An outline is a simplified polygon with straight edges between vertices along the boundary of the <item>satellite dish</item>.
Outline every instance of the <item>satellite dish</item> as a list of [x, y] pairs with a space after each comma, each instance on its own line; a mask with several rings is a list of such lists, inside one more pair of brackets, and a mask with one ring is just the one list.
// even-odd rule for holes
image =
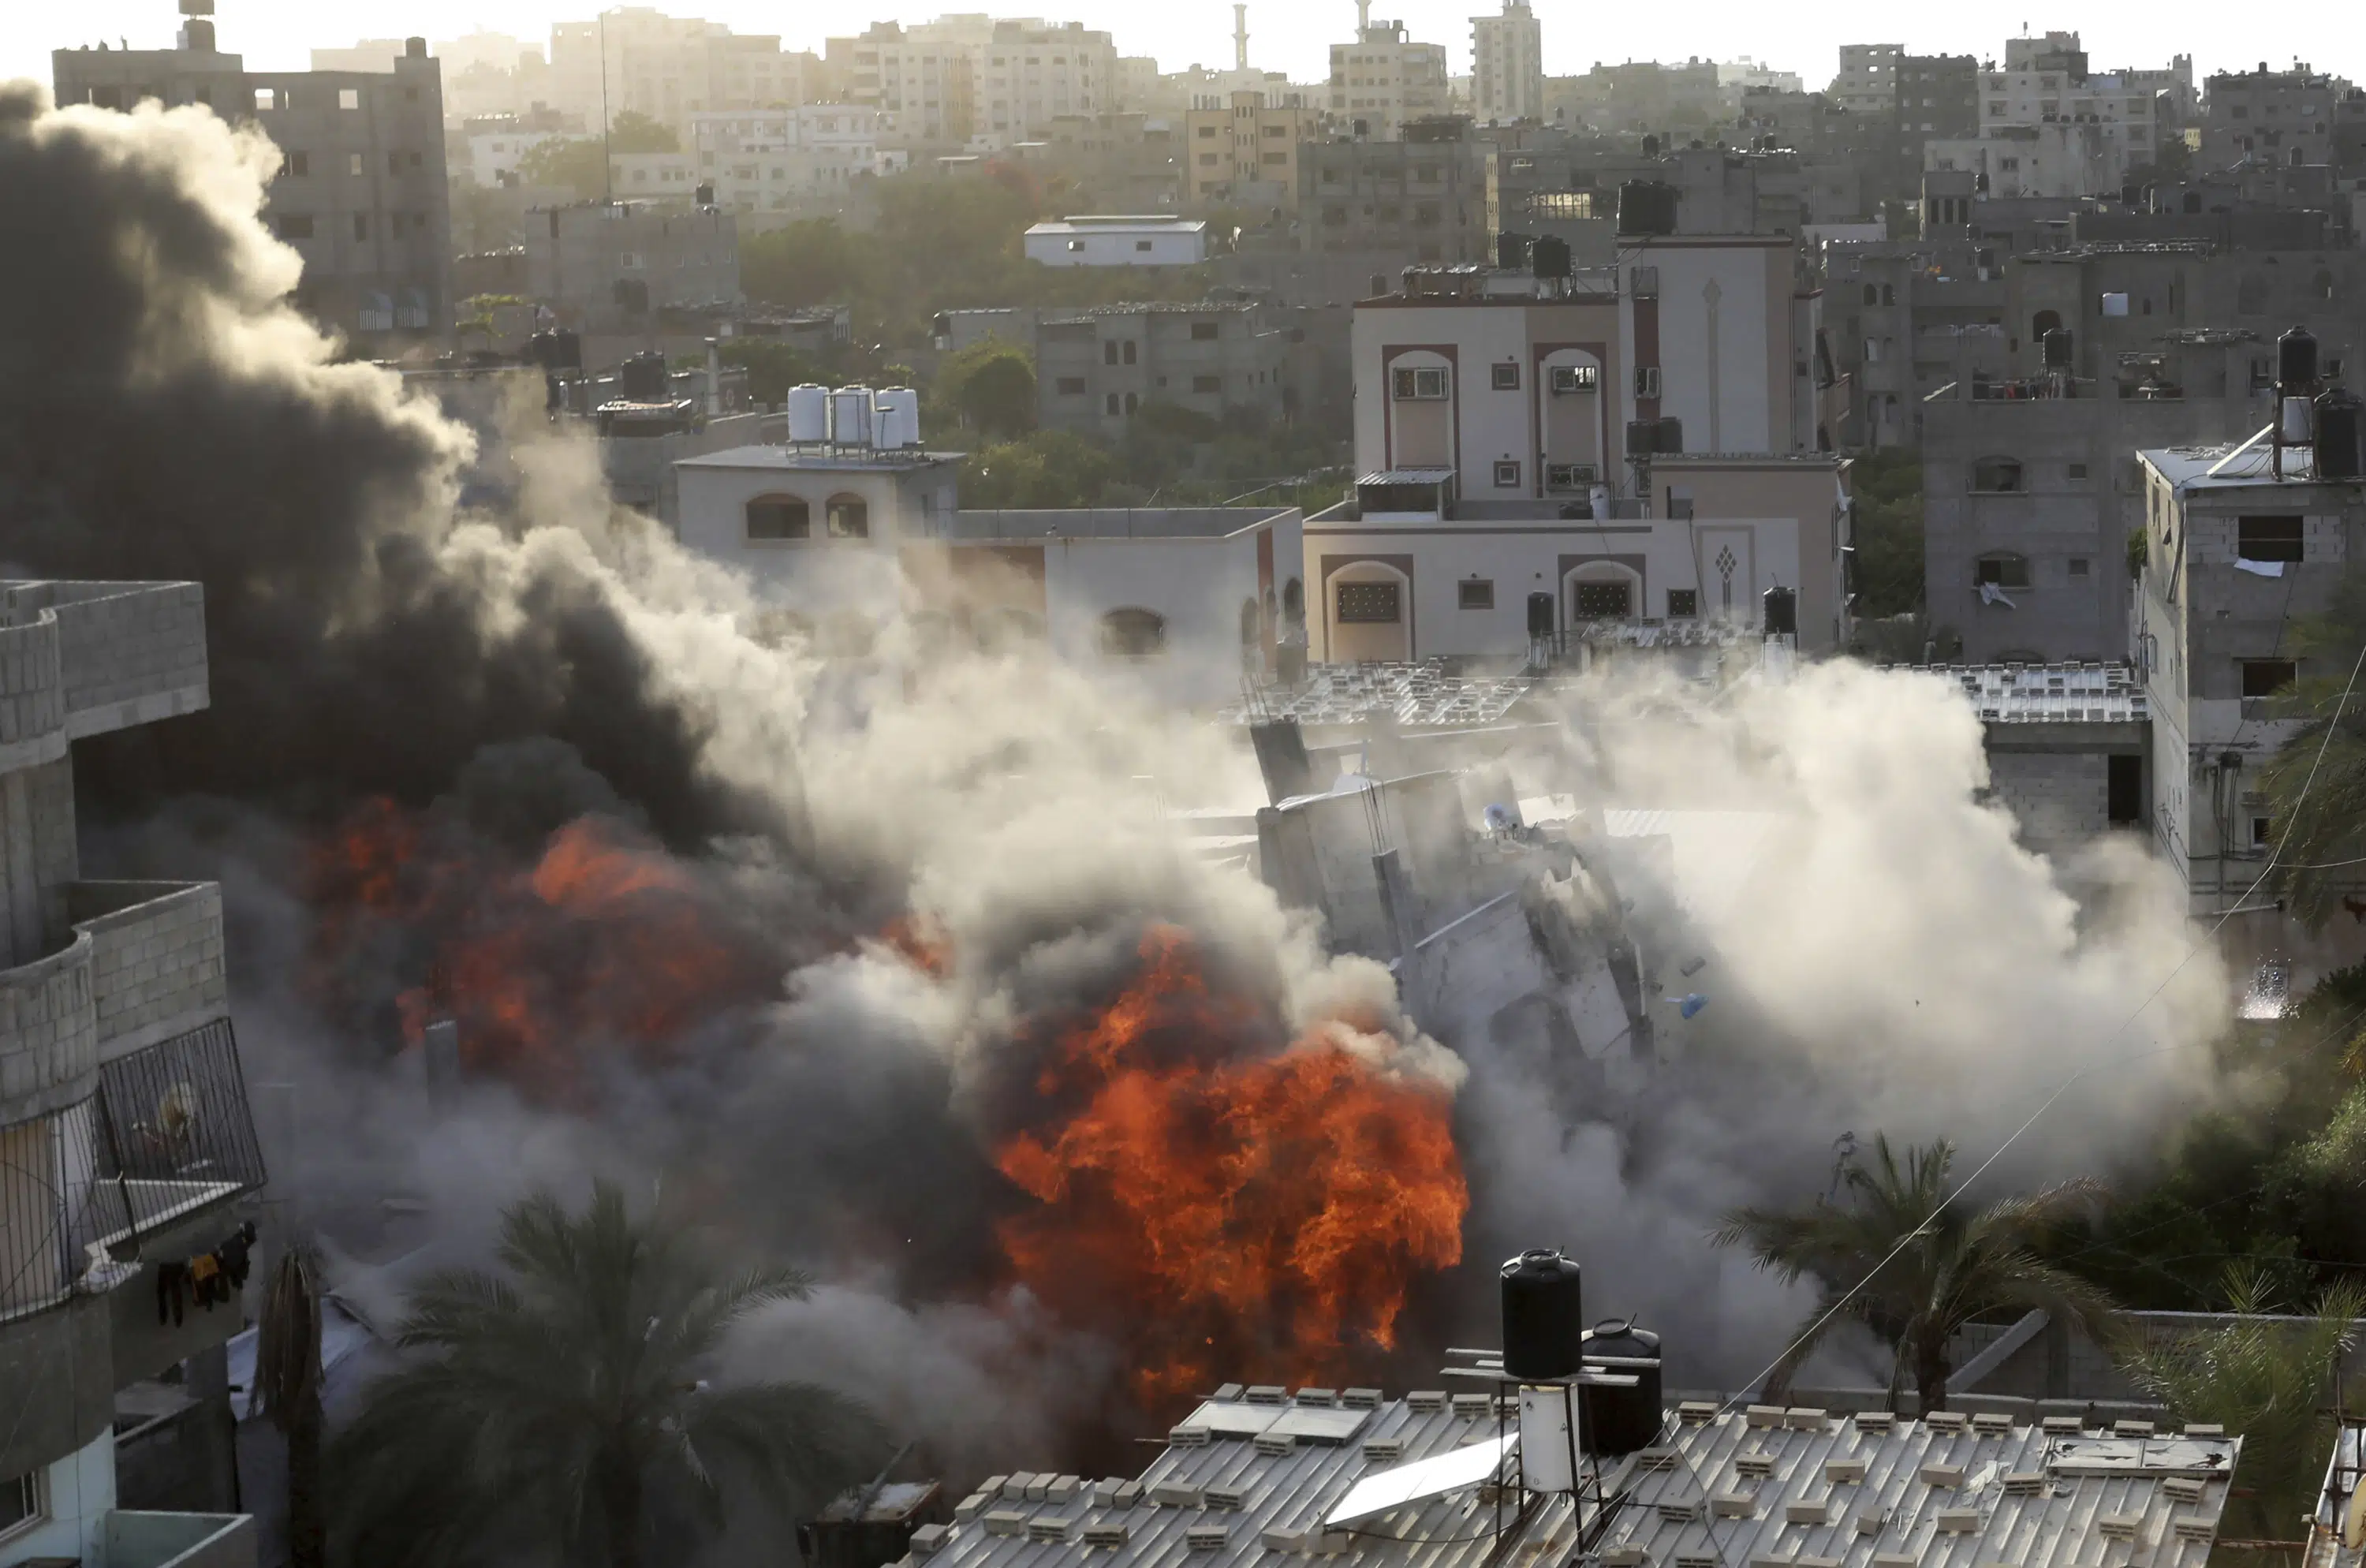
[[2354, 1489], [2343, 1514], [2342, 1537], [2344, 1546], [2353, 1551], [2366, 1548], [2366, 1485]]

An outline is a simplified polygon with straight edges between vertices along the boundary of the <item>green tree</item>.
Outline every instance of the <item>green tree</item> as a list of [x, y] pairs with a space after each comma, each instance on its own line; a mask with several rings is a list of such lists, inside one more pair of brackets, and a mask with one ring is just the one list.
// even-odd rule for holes
[[991, 439], [1008, 439], [1022, 435], [1035, 427], [1037, 382], [1032, 361], [1025, 351], [996, 338], [987, 338], [948, 355], [941, 367], [937, 386], [939, 397], [959, 412], [963, 421]]
[[683, 1559], [685, 1540], [720, 1529], [727, 1500], [750, 1499], [787, 1512], [813, 1507], [876, 1468], [886, 1450], [878, 1424], [854, 1401], [812, 1385], [772, 1382], [715, 1388], [704, 1380], [726, 1331], [760, 1305], [803, 1297], [808, 1281], [794, 1269], [756, 1269], [726, 1280], [704, 1268], [678, 1226], [657, 1217], [634, 1217], [617, 1189], [602, 1182], [580, 1214], [539, 1193], [505, 1211], [498, 1255], [504, 1272], [444, 1272], [413, 1295], [396, 1340], [415, 1357], [367, 1388], [366, 1406], [331, 1444], [339, 1560], [360, 1568], [405, 1568], [532, 1561], [624, 1568]]
[[1073, 434], [1060, 431], [1040, 431], [1013, 442], [989, 446], [972, 454], [964, 464], [961, 480], [961, 504], [966, 508], [1075, 508], [1104, 504], [1120, 471], [1115, 457], [1103, 446]]
[[1918, 449], [1888, 448], [1865, 453], [1850, 468], [1857, 616], [1876, 620], [1910, 613], [1922, 608], [1925, 565], [1921, 461]]
[[2277, 702], [2277, 716], [2301, 720], [2262, 773], [2275, 834], [2275, 867], [2270, 879], [2286, 897], [2292, 910], [2315, 929], [2342, 908], [2341, 900], [2366, 858], [2366, 680], [2354, 691], [2349, 685], [2366, 641], [2366, 569], [2345, 572], [2325, 614], [2295, 620], [2286, 639], [2286, 649], [2297, 659], [2298, 680]]
[[1923, 1412], [1945, 1406], [1949, 1344], [1963, 1326], [2000, 1309], [2042, 1309], [2103, 1337], [2112, 1314], [2108, 1301], [2088, 1282], [2039, 1258], [2034, 1246], [2047, 1230], [2071, 1218], [2098, 1190], [2090, 1182], [2074, 1181], [1974, 1210], [1959, 1201], [1950, 1175], [1955, 1149], [1946, 1139], [1898, 1153], [1884, 1134], [1876, 1138], [1870, 1160], [1852, 1162], [1845, 1171], [1845, 1204], [1820, 1201], [1798, 1212], [1747, 1207], [1729, 1212], [1713, 1238], [1721, 1246], [1746, 1245], [1761, 1266], [1787, 1282], [1812, 1276], [1821, 1288], [1819, 1303], [1769, 1378], [1769, 1390], [1784, 1388], [1833, 1325], [1853, 1319], [1894, 1348], [1890, 1402], [1910, 1379]]
[[[757, 402], [775, 406], [784, 403], [788, 389], [801, 384], [828, 382], [829, 369], [819, 360], [789, 344], [763, 339], [734, 338], [720, 344], [720, 357], [725, 364], [748, 368], [749, 397]], [[704, 364], [703, 355], [693, 359], [693, 366]]]
[[2221, 1534], [2235, 1539], [2292, 1540], [2304, 1536], [2336, 1427], [2331, 1412], [2343, 1358], [2355, 1342], [2355, 1322], [2366, 1309], [2366, 1290], [2351, 1280], [2327, 1289], [2307, 1318], [2271, 1316], [2273, 1298], [2261, 1273], [2237, 1269], [2227, 1276], [2227, 1294], [2236, 1321], [2150, 1341], [2131, 1341], [2122, 1352], [2122, 1364], [2132, 1379], [2184, 1421], [2219, 1424], [2245, 1439]]
[[742, 285], [750, 297], [769, 303], [795, 308], [851, 301], [854, 282], [870, 247], [861, 236], [849, 235], [835, 220], [818, 219], [795, 221], [772, 232], [750, 234], [741, 241]]
[[608, 151], [614, 154], [676, 152], [682, 150], [678, 135], [671, 127], [636, 111], [626, 110], [617, 114], [610, 120], [607, 140]]
[[519, 178], [527, 185], [558, 186], [572, 189], [580, 200], [599, 199], [607, 189], [607, 159], [597, 138], [565, 138], [541, 141], [520, 156], [518, 163]]

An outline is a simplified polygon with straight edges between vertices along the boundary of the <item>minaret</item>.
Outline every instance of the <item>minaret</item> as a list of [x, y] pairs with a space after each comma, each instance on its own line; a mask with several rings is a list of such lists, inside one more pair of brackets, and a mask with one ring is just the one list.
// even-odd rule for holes
[[1249, 69], [1248, 33], [1245, 20], [1247, 6], [1245, 3], [1236, 3], [1233, 7], [1235, 13], [1235, 64], [1238, 71], [1245, 72]]
[[1359, 41], [1370, 27], [1369, 15], [1371, 0], [1358, 0], [1358, 37]]

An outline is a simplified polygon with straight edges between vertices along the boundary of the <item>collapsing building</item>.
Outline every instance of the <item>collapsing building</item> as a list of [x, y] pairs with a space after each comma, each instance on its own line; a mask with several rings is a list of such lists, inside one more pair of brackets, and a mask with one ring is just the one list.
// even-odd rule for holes
[[1504, 1265], [1503, 1351], [1458, 1353], [1464, 1393], [1221, 1386], [1169, 1431], [1165, 1448], [1138, 1478], [1097, 1480], [1023, 1472], [994, 1476], [956, 1507], [953, 1523], [921, 1529], [898, 1568], [1041, 1568], [1157, 1562], [1228, 1568], [1255, 1560], [1353, 1558], [1363, 1568], [1471, 1568], [1504, 1562], [1636, 1568], [1962, 1568], [1994, 1562], [2143, 1562], [2154, 1568], [2203, 1568], [2242, 1444], [2215, 1428], [2090, 1430], [2076, 1416], [2017, 1426], [2010, 1416], [1934, 1412], [1919, 1421], [1872, 1412], [1846, 1418], [1818, 1409], [1662, 1403], [1658, 1339], [1618, 1320], [1584, 1329], [1577, 1268], [1553, 1252], [1531, 1252]]

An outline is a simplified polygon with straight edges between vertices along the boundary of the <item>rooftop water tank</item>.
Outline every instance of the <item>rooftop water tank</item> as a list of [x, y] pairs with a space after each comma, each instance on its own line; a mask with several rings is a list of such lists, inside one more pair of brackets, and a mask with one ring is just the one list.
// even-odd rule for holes
[[1785, 586], [1769, 587], [1762, 595], [1763, 610], [1763, 632], [1767, 635], [1797, 635], [1797, 594], [1795, 590]]
[[787, 439], [793, 444], [819, 444], [829, 439], [829, 390], [819, 384], [802, 384], [789, 389], [786, 395]]
[[862, 387], [842, 387], [832, 392], [829, 399], [830, 415], [829, 440], [840, 447], [868, 447], [873, 445], [874, 417], [873, 395], [870, 389]]
[[920, 442], [918, 393], [910, 388], [890, 388], [878, 392], [875, 401], [878, 420], [876, 444], [881, 449], [900, 450], [918, 446]]
[[1671, 235], [1676, 231], [1678, 196], [1675, 186], [1658, 181], [1627, 181], [1619, 186], [1617, 229], [1619, 235]]
[[639, 402], [661, 402], [669, 400], [670, 374], [665, 357], [661, 352], [648, 351], [629, 356], [622, 364], [619, 374], [620, 392], [625, 400]]
[[2317, 398], [2315, 407], [2315, 471], [2316, 479], [2353, 480], [2366, 474], [2366, 403], [2355, 394], [2338, 388]]
[[1581, 1370], [1584, 1321], [1582, 1310], [1581, 1269], [1555, 1249], [1534, 1249], [1504, 1262], [1500, 1271], [1503, 1331], [1503, 1365], [1505, 1375], [1515, 1379], [1552, 1380], [1572, 1375]]
[[1572, 251], [1568, 242], [1557, 236], [1548, 235], [1535, 241], [1530, 249], [1529, 255], [1532, 276], [1541, 279], [1569, 277], [1572, 270]]
[[2303, 327], [2295, 326], [2278, 338], [2277, 344], [2278, 386], [2296, 392], [2316, 380], [2318, 368], [2317, 340]]
[[1585, 1454], [1617, 1457], [1654, 1444], [1663, 1425], [1661, 1342], [1659, 1335], [1635, 1326], [1631, 1320], [1609, 1319], [1586, 1333], [1583, 1347], [1584, 1361], [1605, 1372], [1636, 1377], [1633, 1387], [1595, 1384], [1581, 1387], [1582, 1446]]

